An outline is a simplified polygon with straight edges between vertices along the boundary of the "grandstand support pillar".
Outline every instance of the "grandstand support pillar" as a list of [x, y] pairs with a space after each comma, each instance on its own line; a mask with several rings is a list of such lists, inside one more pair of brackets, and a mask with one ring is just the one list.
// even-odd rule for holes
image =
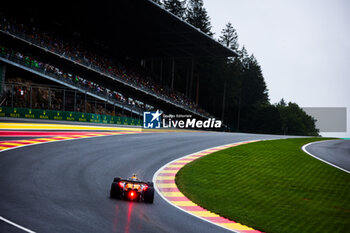
[[5, 85], [6, 68], [6, 64], [2, 62], [0, 64], [0, 95], [2, 95], [4, 91]]
[[199, 76], [197, 76], [197, 80], [196, 91], [196, 105], [198, 105], [199, 101]]
[[85, 104], [84, 109], [85, 113], [87, 113], [87, 92], [85, 92], [85, 101], [84, 106]]
[[191, 67], [190, 76], [189, 91], [189, 97], [191, 100], [192, 96], [193, 83], [194, 69], [194, 60], [192, 57], [191, 62]]
[[107, 114], [106, 109], [107, 105], [107, 101], [105, 101], [104, 106], [104, 114], [106, 115]]
[[113, 116], [115, 116], [115, 105], [116, 103], [114, 101], [113, 108]]
[[161, 58], [160, 63], [160, 84], [162, 84], [163, 74], [163, 58]]
[[32, 86], [30, 86], [30, 109], [32, 109], [32, 94], [33, 90]]
[[14, 96], [13, 98], [14, 92], [14, 86], [12, 83], [11, 90], [12, 88], [11, 95], [11, 106], [13, 109], [14, 105]]
[[52, 89], [48, 88], [48, 109], [51, 109], [51, 90]]
[[63, 111], [65, 111], [65, 101], [66, 103], [65, 96], [66, 96], [65, 93], [65, 88], [63, 91]]
[[188, 89], [189, 83], [189, 69], [187, 69], [186, 74], [186, 87], [185, 96], [189, 97], [187, 96], [189, 96], [188, 93], [189, 95], [188, 91], [189, 93], [189, 87]]
[[172, 60], [172, 64], [171, 75], [171, 89], [175, 88], [174, 87], [174, 83], [175, 69], [175, 60], [173, 56]]
[[122, 115], [124, 115], [124, 107], [125, 107], [123, 103], [122, 108]]
[[76, 96], [77, 92], [76, 94], [76, 88], [74, 91], [74, 112], [76, 112]]
[[77, 108], [76, 107], [76, 90], [74, 90], [74, 111], [75, 113]]
[[94, 113], [97, 114], [97, 99], [95, 97], [95, 109]]
[[224, 88], [223, 93], [222, 110], [221, 119], [223, 123], [224, 121], [225, 110], [226, 94], [227, 79], [225, 76]]

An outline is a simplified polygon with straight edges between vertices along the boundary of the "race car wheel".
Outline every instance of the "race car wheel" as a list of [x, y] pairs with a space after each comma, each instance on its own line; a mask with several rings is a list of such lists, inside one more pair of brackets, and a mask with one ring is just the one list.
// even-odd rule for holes
[[119, 177], [115, 177], [113, 181], [114, 182], [118, 182], [122, 179]]
[[[150, 186], [144, 193], [144, 201], [147, 203], [153, 203], [154, 197], [154, 188]], [[153, 182], [152, 185], [153, 187]]]
[[153, 184], [153, 182], [147, 182], [147, 185], [150, 187], [154, 187]]
[[111, 186], [110, 194], [110, 198], [120, 198], [121, 194], [122, 191], [117, 182], [113, 182]]

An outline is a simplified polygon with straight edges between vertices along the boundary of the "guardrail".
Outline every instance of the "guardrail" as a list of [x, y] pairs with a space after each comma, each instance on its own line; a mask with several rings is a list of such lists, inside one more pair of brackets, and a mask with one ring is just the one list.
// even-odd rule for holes
[[108, 124], [131, 125], [140, 126], [143, 124], [142, 120], [128, 117], [115, 116], [95, 114], [91, 113], [73, 112], [68, 111], [46, 110], [39, 109], [19, 108], [4, 107], [0, 107], [0, 117], [9, 117], [18, 118], [37, 119], [54, 120], [73, 121], [81, 122], [102, 123]]

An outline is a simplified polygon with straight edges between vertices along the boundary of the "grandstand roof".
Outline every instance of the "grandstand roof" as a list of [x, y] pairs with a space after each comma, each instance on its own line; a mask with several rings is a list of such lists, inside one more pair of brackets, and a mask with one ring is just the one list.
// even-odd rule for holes
[[[132, 15], [126, 15], [122, 12], [118, 12], [130, 21], [127, 26], [131, 26], [130, 29], [135, 30], [137, 27], [137, 34], [131, 32], [134, 43], [141, 50], [149, 49], [152, 51], [144, 51], [152, 54], [156, 54], [162, 56], [189, 57], [229, 57], [236, 56], [235, 52], [219, 43], [211, 37], [166, 10], [162, 7], [150, 0], [139, 0], [133, 1], [127, 0], [123, 0], [119, 3], [122, 9], [131, 9], [127, 14], [131, 13]], [[140, 42], [137, 35], [144, 39], [140, 44]]]
[[[24, 14], [39, 18], [40, 23], [45, 25], [58, 33], [68, 33], [70, 34], [78, 32], [84, 40], [90, 41], [92, 47], [99, 47], [92, 44], [96, 43], [103, 44], [105, 48], [112, 53], [118, 53], [127, 56], [154, 57], [231, 57], [236, 56], [235, 52], [224, 46], [186, 22], [172, 14], [150, 0], [123, 0], [113, 1], [113, 6], [109, 0], [100, 0], [96, 2], [76, 1], [71, 1], [67, 4], [62, 3], [53, 5], [45, 3], [40, 5], [40, 9], [34, 4], [22, 2], [28, 6], [14, 7], [10, 7], [13, 14]], [[57, 28], [52, 27], [53, 23]]]

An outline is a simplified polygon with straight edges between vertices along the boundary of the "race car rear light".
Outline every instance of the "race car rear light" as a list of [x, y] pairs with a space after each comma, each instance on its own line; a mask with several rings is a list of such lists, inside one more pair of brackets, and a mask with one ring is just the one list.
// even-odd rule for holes
[[134, 199], [136, 196], [136, 195], [135, 191], [130, 191], [129, 193], [129, 197], [130, 199]]
[[118, 184], [120, 188], [123, 188], [124, 185], [123, 182], [119, 182]]
[[146, 191], [148, 189], [148, 185], [146, 185], [143, 187], [143, 191]]

